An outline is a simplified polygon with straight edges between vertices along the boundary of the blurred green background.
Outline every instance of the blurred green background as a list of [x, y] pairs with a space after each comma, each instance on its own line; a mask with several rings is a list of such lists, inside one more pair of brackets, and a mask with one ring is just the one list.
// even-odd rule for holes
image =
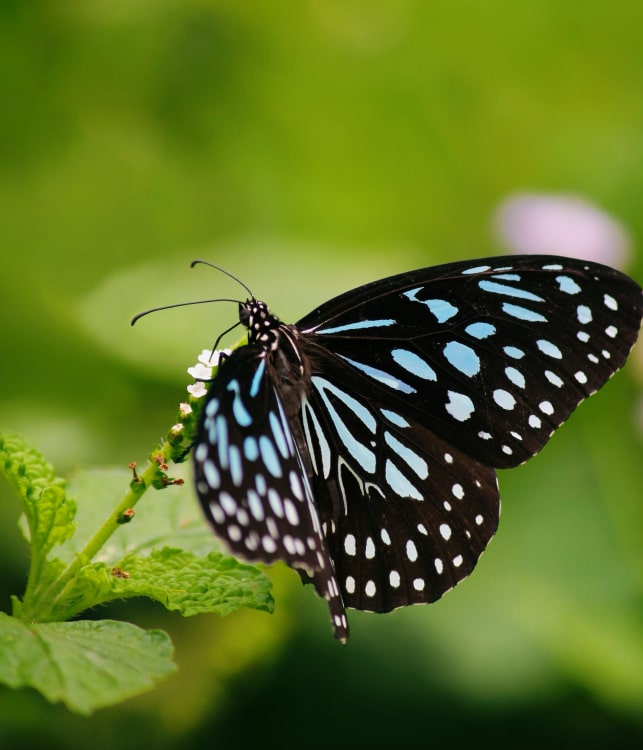
[[[643, 5], [637, 0], [569, 1], [308, 0], [303, 2], [206, 0], [0, 0], [0, 191], [2, 350], [0, 365], [0, 428], [23, 431], [64, 472], [86, 465], [139, 462], [173, 421], [188, 378], [185, 370], [237, 316], [235, 308], [224, 304], [161, 313], [129, 328], [130, 316], [146, 307], [206, 297], [241, 295], [235, 283], [207, 268], [188, 270], [190, 259], [203, 256], [240, 276], [278, 315], [292, 322], [326, 298], [365, 281], [420, 266], [503, 251], [491, 230], [495, 209], [508, 195], [525, 190], [571, 193], [590, 199], [624, 224], [638, 249], [643, 245], [643, 51]], [[175, 641], [180, 672], [151, 693], [85, 719], [48, 704], [32, 691], [0, 690], [0, 747], [94, 748], [258, 746], [351, 747], [421, 741], [425, 746], [617, 747], [643, 736], [643, 670], [641, 614], [642, 440], [636, 417], [643, 367], [640, 348], [627, 369], [572, 418], [538, 458], [500, 479], [504, 507], [500, 530], [472, 577], [437, 604], [379, 616], [351, 612], [352, 638], [345, 649], [333, 640], [325, 605], [287, 569], [273, 568], [277, 612], [184, 620], [146, 602], [112, 605], [94, 614], [166, 629]], [[0, 609], [9, 611], [9, 594], [22, 592], [28, 560], [15, 524], [18, 505], [4, 483], [0, 487]], [[643, 281], [643, 256], [635, 248], [627, 272]]]

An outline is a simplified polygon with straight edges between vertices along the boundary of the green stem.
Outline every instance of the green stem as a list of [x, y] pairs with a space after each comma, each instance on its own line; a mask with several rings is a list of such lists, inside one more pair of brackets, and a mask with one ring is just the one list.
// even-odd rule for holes
[[[33, 621], [47, 621], [51, 612], [55, 611], [57, 603], [63, 601], [74, 585], [81, 569], [93, 559], [122, 524], [123, 514], [138, 503], [144, 493], [160, 479], [164, 473], [156, 460], [152, 459], [138, 477], [138, 481], [132, 482], [127, 493], [70, 564], [64, 569], [53, 583], [43, 592], [31, 591], [32, 596], [25, 595], [20, 617], [24, 620]], [[162, 447], [151, 454], [168, 460], [171, 450], [169, 443], [165, 443]], [[26, 591], [30, 591], [29, 582]]]

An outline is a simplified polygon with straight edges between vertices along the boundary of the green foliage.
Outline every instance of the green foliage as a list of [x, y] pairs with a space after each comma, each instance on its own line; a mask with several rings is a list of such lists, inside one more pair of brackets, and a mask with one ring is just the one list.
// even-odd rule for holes
[[[175, 610], [186, 616], [211, 612], [225, 616], [244, 606], [269, 611], [272, 607], [269, 580], [253, 566], [241, 564], [233, 558], [212, 552], [203, 558], [182, 550], [165, 547], [160, 550], [153, 550], [149, 556], [127, 555], [117, 567], [130, 577], [109, 573], [109, 598], [122, 598], [130, 596], [146, 596], [160, 602], [169, 610]], [[106, 573], [106, 570], [96, 570], [96, 574]]]
[[128, 623], [107, 620], [97, 621], [55, 622], [29, 625], [0, 612], [0, 679], [12, 688], [33, 687], [52, 702], [62, 701], [69, 709], [82, 714], [89, 714], [98, 709], [118, 702], [152, 687], [160, 680], [177, 669], [171, 657], [173, 649], [169, 637], [161, 631], [155, 630], [146, 631]]
[[[0, 468], [19, 494], [24, 515], [21, 526], [31, 548], [31, 566], [23, 599], [13, 598], [13, 617], [0, 616], [0, 681], [12, 687], [33, 686], [51, 701], [62, 701], [72, 710], [85, 714], [148, 689], [174, 669], [170, 639], [160, 631], [143, 631], [130, 624], [110, 621], [66, 621], [84, 611], [115, 599], [146, 596], [185, 616], [211, 612], [225, 617], [243, 606], [272, 612], [270, 582], [261, 571], [212, 550], [212, 535], [179, 490], [179, 481], [167, 477], [164, 449], [153, 451], [150, 463], [141, 475], [115, 470], [89, 470], [78, 473], [69, 485], [80, 500], [79, 504], [69, 496], [66, 485], [40, 453], [16, 435], [0, 436]], [[167, 489], [132, 521], [124, 524], [123, 519], [134, 519], [133, 507], [149, 486]], [[114, 498], [129, 484], [131, 488], [114, 508]], [[105, 508], [112, 509], [105, 520]]]

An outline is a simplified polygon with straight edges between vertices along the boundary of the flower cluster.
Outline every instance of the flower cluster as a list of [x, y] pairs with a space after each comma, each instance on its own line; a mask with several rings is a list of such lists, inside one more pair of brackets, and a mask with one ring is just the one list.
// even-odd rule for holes
[[200, 398], [206, 394], [207, 390], [206, 383], [212, 379], [212, 370], [219, 365], [222, 356], [227, 356], [231, 354], [231, 349], [225, 349], [213, 351], [206, 349], [199, 354], [197, 364], [187, 369], [187, 372], [195, 379], [195, 383], [186, 387], [191, 396], [196, 398]]

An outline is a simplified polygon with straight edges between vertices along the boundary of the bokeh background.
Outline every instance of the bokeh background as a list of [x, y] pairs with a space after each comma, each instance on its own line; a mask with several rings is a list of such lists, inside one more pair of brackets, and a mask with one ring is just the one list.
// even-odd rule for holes
[[[324, 299], [375, 277], [436, 263], [521, 249], [502, 221], [507, 200], [523, 194], [572, 195], [600, 209], [607, 237], [598, 254], [643, 281], [643, 4], [635, 0], [534, 1], [364, 0], [219, 0], [0, 0], [0, 198], [2, 354], [0, 360], [0, 428], [23, 431], [64, 473], [88, 465], [125, 465], [144, 456], [173, 421], [197, 354], [237, 318], [234, 306], [222, 304], [158, 313], [131, 330], [128, 319], [147, 306], [242, 293], [233, 282], [208, 268], [188, 269], [190, 259], [203, 256], [237, 274], [284, 319], [293, 321]], [[351, 613], [352, 637], [345, 649], [333, 640], [324, 604], [287, 569], [273, 568], [277, 612], [182, 619], [144, 601], [113, 605], [95, 613], [169, 631], [181, 670], [156, 690], [89, 718], [73, 716], [30, 691], [0, 690], [0, 747], [193, 748], [224, 746], [374, 747], [407, 742], [450, 747], [611, 747], [631, 745], [643, 735], [643, 659], [641, 645], [643, 355], [639, 347], [627, 368], [564, 426], [543, 453], [522, 468], [499, 476], [504, 505], [500, 529], [473, 576], [437, 604], [379, 616]], [[9, 594], [22, 592], [28, 560], [16, 526], [18, 502], [0, 484], [0, 609], [9, 611]]]

